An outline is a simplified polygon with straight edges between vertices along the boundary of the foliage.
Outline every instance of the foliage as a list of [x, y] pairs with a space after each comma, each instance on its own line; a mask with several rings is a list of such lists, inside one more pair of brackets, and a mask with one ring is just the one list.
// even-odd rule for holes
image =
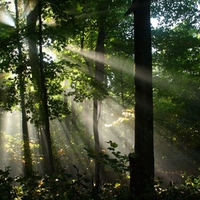
[[106, 143], [110, 144], [108, 145], [110, 146], [106, 149], [110, 152], [107, 152], [103, 150], [97, 155], [93, 150], [89, 150], [85, 148], [86, 152], [87, 150], [88, 157], [99, 160], [97, 161], [101, 163], [102, 163], [110, 167], [112, 167], [110, 168], [119, 175], [123, 176], [122, 177], [129, 171], [129, 167], [127, 165], [129, 159], [127, 155], [122, 155], [121, 152], [116, 150], [116, 149], [118, 146], [118, 144], [114, 142], [110, 141]]
[[[3, 162], [6, 167], [9, 166], [10, 166], [10, 171], [12, 172], [12, 176], [17, 174], [14, 173], [21, 173], [22, 169], [21, 168], [22, 166], [25, 162], [23, 154], [23, 141], [20, 133], [9, 134], [5, 132], [1, 132], [1, 141], [0, 154], [1, 155], [0, 162], [2, 168]], [[42, 155], [38, 155], [38, 151], [40, 147], [36, 138], [31, 138], [30, 143], [29, 141], [31, 151], [32, 161], [33, 166], [35, 167], [43, 160]], [[13, 130], [10, 130], [11, 132], [12, 133]]]
[[[74, 176], [68, 173], [64, 169], [55, 174], [42, 176], [34, 175], [28, 178], [20, 177], [11, 178], [9, 174], [9, 168], [4, 170], [0, 170], [0, 184], [1, 200], [28, 200], [51, 199], [56, 199], [60, 200], [73, 199], [80, 200], [78, 199], [88, 200], [93, 199], [93, 188], [92, 181], [83, 174], [79, 174], [79, 170], [77, 168], [77, 174]], [[136, 197], [130, 193], [128, 188], [128, 184], [114, 183], [104, 183], [101, 187], [99, 196], [99, 200], [104, 200], [108, 199], [115, 200], [127, 200], [131, 198], [138, 200], [145, 200], [152, 199], [165, 200], [176, 199], [185, 200], [189, 199], [194, 200], [198, 199], [200, 196], [200, 176], [195, 177], [193, 176], [186, 176], [185, 183], [180, 186], [176, 186], [175, 184], [171, 183], [168, 187], [163, 187], [159, 182], [155, 182], [155, 192], [147, 195], [143, 193], [140, 197]]]
[[199, 23], [198, 21], [199, 11], [198, 7], [199, 3], [199, 0], [193, 0], [195, 1], [189, 0], [185, 1], [177, 0], [167, 0], [169, 1], [163, 0], [159, 0], [161, 1], [152, 1], [152, 17], [153, 17], [157, 18], [160, 26], [171, 27], [172, 27], [178, 23], [182, 23], [185, 19], [190, 20], [188, 21], [193, 22], [198, 26], [197, 24]]
[[10, 177], [9, 178], [10, 170], [9, 168], [6, 168], [5, 171], [4, 171], [0, 169], [0, 189], [1, 199], [3, 200], [7, 200], [14, 199], [13, 187], [12, 184], [14, 179]]
[[189, 1], [185, 2], [177, 0], [178, 1], [160, 1], [159, 3], [155, 1], [152, 4], [152, 15], [158, 19], [159, 23], [157, 27], [153, 28], [152, 33], [153, 58], [154, 72], [154, 117], [156, 126], [159, 131], [159, 135], [171, 142], [172, 144], [177, 145], [182, 148], [184, 146], [185, 150], [191, 148], [196, 151], [199, 151], [199, 126], [200, 128], [199, 120], [200, 116], [198, 111], [199, 107], [198, 101], [200, 93], [199, 92], [199, 64], [200, 60], [199, 53], [199, 46], [200, 42], [199, 37], [198, 15], [199, 17], [198, 1]]

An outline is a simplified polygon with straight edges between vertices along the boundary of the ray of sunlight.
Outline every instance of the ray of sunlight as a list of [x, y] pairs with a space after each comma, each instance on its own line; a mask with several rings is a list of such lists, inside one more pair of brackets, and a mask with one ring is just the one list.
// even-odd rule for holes
[[13, 27], [15, 26], [15, 23], [13, 17], [7, 12], [3, 9], [1, 7], [0, 12], [0, 23], [6, 24], [7, 25]]
[[11, 167], [11, 174], [16, 175], [21, 174], [22, 172], [22, 144], [21, 125], [20, 118], [21, 116], [19, 111], [13, 111], [11, 112], [4, 112], [1, 116], [1, 131], [0, 129], [1, 135], [1, 141], [0, 139], [1, 145], [0, 143], [1, 149], [1, 159], [0, 166], [3, 170], [4, 169], [9, 166]]
[[111, 66], [115, 69], [121, 70], [122, 65], [124, 66], [123, 68], [125, 73], [134, 73], [129, 70], [132, 69], [133, 63], [134, 62], [127, 59], [125, 61], [125, 58], [118, 58], [115, 56], [110, 55], [105, 58], [105, 60], [101, 60], [102, 56], [100, 56], [101, 54], [94, 51], [86, 50], [82, 50], [74, 45], [68, 45], [66, 48], [66, 49], [83, 56], [89, 59], [103, 63]]

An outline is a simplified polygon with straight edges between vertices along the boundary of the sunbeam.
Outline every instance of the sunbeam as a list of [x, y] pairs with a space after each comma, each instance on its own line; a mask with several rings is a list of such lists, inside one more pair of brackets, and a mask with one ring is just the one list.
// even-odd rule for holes
[[68, 45], [66, 48], [66, 49], [83, 56], [89, 59], [103, 63], [112, 67], [115, 69], [120, 70], [122, 69], [122, 65], [123, 67], [124, 73], [131, 74], [134, 72], [130, 70], [133, 68], [133, 61], [128, 59], [122, 58], [118, 58], [115, 56], [109, 55], [103, 60], [101, 60], [101, 53], [98, 53], [94, 51], [86, 50], [80, 50], [80, 48], [75, 46], [76, 45]]
[[10, 112], [4, 112], [1, 116], [2, 118], [0, 134], [1, 132], [1, 145], [0, 143], [1, 149], [1, 159], [0, 168], [4, 169], [5, 168], [9, 166], [10, 166], [11, 170], [11, 174], [14, 175], [22, 174], [23, 169], [22, 166], [22, 138], [20, 124], [19, 120], [20, 118], [20, 112], [18, 111], [12, 111], [12, 113]]
[[[83, 149], [85, 148], [89, 148], [88, 143], [89, 138], [92, 138], [88, 135], [80, 133], [79, 127], [74, 126], [73, 131], [69, 128], [67, 124], [68, 124], [67, 117], [66, 119], [60, 122], [56, 121], [52, 122], [52, 129], [51, 127], [52, 133], [53, 143], [55, 150], [55, 154], [58, 160], [58, 166], [57, 164], [58, 169], [60, 167], [64, 168], [67, 172], [73, 175], [77, 174], [76, 168], [79, 169], [82, 173], [87, 171], [91, 167], [87, 164], [91, 161], [85, 157], [87, 157], [85, 150]], [[57, 128], [55, 130], [55, 124]], [[78, 118], [77, 119], [79, 122]]]
[[[1, 115], [1, 121], [0, 132], [1, 136], [0, 141], [0, 152], [1, 156], [0, 161], [0, 168], [3, 169], [10, 166], [11, 171], [11, 175], [14, 176], [21, 174], [23, 174], [23, 165], [25, 161], [24, 158], [23, 146], [22, 131], [22, 125], [21, 112], [16, 110], [11, 111], [13, 112], [3, 112]], [[32, 163], [35, 171], [41, 173], [42, 171], [41, 165], [43, 158], [42, 160], [42, 155], [40, 151], [40, 146], [36, 129], [33, 125], [28, 122], [28, 128], [30, 139], [29, 143], [30, 145], [31, 151], [31, 155], [33, 159], [33, 163]]]
[[[92, 111], [93, 100], [85, 100], [81, 103], [75, 102], [72, 103], [73, 99], [71, 99], [71, 103], [72, 109], [72, 113], [68, 116], [66, 116], [66, 119], [59, 123], [57, 122], [52, 122], [52, 130], [54, 145], [59, 163], [63, 167], [69, 172], [76, 175], [76, 170], [75, 166], [83, 172], [87, 172], [90, 178], [94, 176], [94, 163], [93, 158], [87, 157], [86, 151], [83, 149], [94, 149], [93, 122], [92, 115], [93, 109]], [[99, 123], [99, 132], [100, 140], [102, 151], [112, 157], [114, 155], [107, 149], [109, 146], [108, 142], [110, 141], [114, 142], [118, 144], [116, 151], [120, 152], [127, 155], [133, 147], [133, 140], [131, 140], [129, 134], [133, 135], [132, 134], [132, 124], [133, 120], [129, 123], [122, 124], [124, 122], [117, 124], [113, 123], [122, 115], [122, 107], [118, 105], [118, 103], [110, 99], [105, 99], [101, 107], [102, 117]], [[113, 127], [105, 127], [107, 123], [114, 124]], [[108, 177], [112, 178], [112, 175]], [[121, 128], [124, 126], [124, 129]]]
[[26, 15], [27, 17], [29, 15], [31, 11], [33, 11], [35, 7], [38, 3], [38, 0], [27, 0], [26, 2], [25, 0], [24, 11], [24, 12]]
[[15, 23], [13, 17], [7, 12], [2, 8], [0, 10], [0, 22], [9, 26], [14, 27], [15, 27]]
[[[112, 141], [118, 144], [118, 150], [126, 154], [127, 154], [132, 150], [133, 150], [134, 143], [133, 139], [129, 138], [134, 138], [133, 129], [133, 117], [128, 118], [128, 117], [123, 116], [122, 111], [123, 113], [123, 108], [116, 102], [109, 98], [103, 101], [101, 107], [101, 116], [102, 116], [99, 122], [99, 126], [98, 126], [100, 134], [100, 140], [102, 149], [106, 150], [109, 145], [106, 143], [111, 140]], [[93, 105], [91, 100], [85, 100], [82, 107], [84, 110], [77, 112], [76, 107], [80, 107], [80, 103], [75, 103], [76, 116], [82, 120], [85, 127], [89, 134], [93, 136], [92, 122], [92, 105]], [[119, 120], [123, 118], [122, 122]]]

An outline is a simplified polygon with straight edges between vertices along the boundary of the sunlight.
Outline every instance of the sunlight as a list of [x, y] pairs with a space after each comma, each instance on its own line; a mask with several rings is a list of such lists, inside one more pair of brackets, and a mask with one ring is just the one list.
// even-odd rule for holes
[[[0, 156], [1, 154], [0, 163], [0, 169], [4, 169], [9, 166], [11, 167], [11, 175], [14, 176], [21, 174], [23, 174], [23, 166], [24, 162], [23, 155], [23, 149], [22, 128], [22, 119], [21, 112], [17, 110], [13, 110], [12, 112], [3, 112], [1, 115], [1, 122], [0, 131], [1, 135], [0, 142]], [[38, 172], [42, 172], [41, 167], [42, 155], [40, 155], [38, 144], [37, 135], [36, 130], [33, 124], [28, 123], [29, 134], [30, 138], [30, 147], [32, 152], [33, 160], [33, 165], [34, 169]]]
[[29, 1], [26, 1], [24, 7], [24, 13], [28, 16], [30, 13], [31, 12], [33, 11], [38, 2], [38, 0], [33, 0]]
[[[105, 116], [99, 120], [99, 126], [98, 126], [101, 145], [102, 145], [102, 149], [107, 149], [108, 145], [107, 142], [111, 140], [111, 141], [116, 142], [119, 146], [118, 145], [118, 150], [124, 153], [129, 153], [131, 148], [133, 151], [134, 142], [129, 138], [133, 138], [134, 136], [133, 131], [132, 133], [133, 127], [133, 119], [131, 118], [130, 120], [127, 118], [123, 121], [118, 120], [123, 117], [122, 110], [122, 106], [121, 106], [116, 102], [109, 98], [103, 101], [101, 107], [101, 115]], [[92, 108], [93, 104], [93, 100], [88, 100], [83, 103], [84, 104], [83, 108], [86, 108], [81, 112], [75, 112], [78, 116], [78, 118], [82, 119], [88, 133], [93, 136], [93, 118], [92, 120], [93, 113]], [[80, 103], [76, 103], [75, 104], [78, 108], [80, 105]]]
[[0, 133], [1, 131], [1, 141], [0, 139], [1, 145], [0, 143], [1, 149], [1, 157], [0, 162], [1, 160], [0, 166], [3, 170], [6, 167], [10, 166], [11, 168], [11, 174], [13, 175], [17, 175], [22, 173], [22, 144], [21, 142], [22, 140], [20, 124], [21, 124], [20, 120], [21, 114], [19, 111], [14, 111], [10, 112], [5, 112], [0, 116], [2, 117], [1, 128]]
[[57, 57], [55, 50], [52, 49], [48, 47], [43, 47], [43, 51], [48, 55], [48, 57], [44, 57], [44, 59], [43, 60], [47, 62], [54, 61], [58, 58]]
[[1, 7], [0, 12], [0, 22], [9, 26], [14, 27], [15, 25], [15, 23], [13, 17], [7, 12], [3, 9]]
[[[94, 149], [94, 145], [93, 140], [94, 139], [93, 132], [93, 100], [84, 100], [82, 103], [74, 102], [73, 103], [72, 113], [59, 123], [55, 122], [51, 123], [51, 128], [53, 136], [53, 140], [54, 146], [56, 150], [59, 161], [62, 167], [66, 168], [67, 171], [75, 175], [76, 169], [72, 166], [74, 165], [83, 172], [87, 171], [88, 175], [93, 176], [94, 171], [91, 169], [94, 165], [94, 160], [88, 157], [86, 152], [83, 148], [90, 149]], [[118, 124], [113, 123], [122, 115], [122, 107], [116, 102], [110, 99], [105, 99], [101, 107], [101, 112], [104, 117], [100, 119], [98, 129], [99, 127], [99, 134], [102, 151], [105, 152], [112, 157], [113, 156], [109, 150], [106, 149], [110, 146], [107, 142], [111, 141], [118, 144], [117, 150], [124, 154], [128, 155], [129, 152], [133, 150], [133, 146], [131, 138], [133, 138], [133, 134], [132, 130], [133, 122], [123, 124], [123, 122]], [[114, 124], [112, 127], [105, 127], [107, 123]]]
[[134, 150], [134, 118], [132, 115], [130, 118], [126, 116], [124, 116], [124, 110], [122, 106], [117, 102], [111, 99], [112, 98], [108, 98], [103, 101], [102, 112], [102, 113], [105, 117], [102, 122], [100, 126], [105, 128], [103, 128], [102, 133], [103, 131], [102, 138], [102, 142], [112, 140], [112, 141], [117, 143], [118, 145], [118, 150], [124, 154], [127, 154]]
[[[112, 157], [113, 156], [107, 149], [109, 146], [107, 142], [111, 140], [119, 145], [116, 150], [124, 154], [128, 155], [129, 153], [134, 151], [134, 114], [129, 114], [129, 110], [124, 110], [123, 108], [117, 101], [110, 98], [103, 99], [101, 106], [101, 117], [99, 121], [99, 134], [101, 146], [102, 150]], [[68, 167], [73, 173], [76, 172], [73, 166], [74, 163], [78, 168], [81, 166], [81, 170], [88, 169], [89, 164], [88, 164], [89, 161], [83, 150], [85, 146], [86, 147], [92, 148], [93, 144], [89, 142], [89, 138], [93, 138], [93, 134], [92, 119], [93, 114], [92, 107], [93, 109], [93, 104], [92, 100], [85, 100], [81, 103], [73, 102], [74, 108], [75, 118], [78, 124], [84, 126], [86, 133], [79, 135], [79, 128], [73, 129], [73, 132], [69, 133], [68, 130], [65, 135], [61, 130], [60, 141], [56, 135], [56, 143], [62, 143], [63, 148], [59, 147], [57, 150], [60, 155], [60, 159], [63, 166], [72, 166]], [[171, 144], [162, 138], [157, 134], [158, 130], [155, 130], [156, 134], [155, 139], [155, 175], [163, 177], [163, 180], [167, 185], [171, 179], [179, 183], [182, 183], [183, 179], [181, 178], [181, 174], [188, 169], [188, 164], [182, 164], [180, 167], [179, 163], [184, 163], [187, 158], [184, 153], [179, 150]], [[196, 167], [194, 163], [192, 165], [192, 159], [186, 160], [191, 164], [192, 168], [191, 170], [194, 172]], [[175, 156], [171, 158], [171, 153], [173, 150], [173, 155], [180, 155], [180, 158]], [[68, 129], [65, 123], [63, 131]], [[92, 159], [90, 161], [90, 165], [94, 164]], [[76, 157], [77, 159], [73, 159]], [[87, 173], [91, 173], [91, 171]]]
[[126, 59], [122, 57], [123, 58], [118, 58], [115, 56], [110, 55], [106, 57], [105, 56], [105, 60], [101, 60], [101, 53], [98, 53], [94, 51], [86, 50], [80, 50], [80, 48], [75, 46], [76, 45], [68, 45], [66, 48], [66, 49], [83, 56], [89, 59], [103, 63], [110, 66], [114, 68], [114, 69], [121, 70], [123, 66], [123, 71], [126, 73], [131, 74], [134, 72], [130, 70], [134, 69], [133, 68], [133, 60]]
[[[118, 58], [115, 56], [109, 55], [103, 60], [101, 60], [101, 53], [98, 53], [94, 51], [84, 50], [79, 50], [81, 49], [73, 45], [68, 45], [66, 48], [66, 49], [83, 56], [89, 59], [103, 63], [115, 69], [120, 71], [123, 70], [123, 73], [130, 74], [128, 75], [133, 75], [134, 73], [134, 68], [133, 70], [134, 64], [134, 60], [127, 59], [122, 57], [123, 58]], [[146, 82], [151, 82], [151, 80], [149, 80], [149, 74], [147, 73], [139, 73], [138, 71], [137, 76], [137, 78]], [[139, 67], [138, 68], [139, 70]], [[134, 79], [133, 80], [134, 82]]]
[[155, 18], [151, 18], [151, 26], [152, 24], [153, 28], [156, 28], [158, 25], [158, 20]]
[[[199, 195], [200, 175], [196, 181], [200, 161], [200, 120], [198, 99], [200, 98], [199, 76], [200, 72], [198, 52], [199, 48], [198, 28], [195, 19], [198, 15], [193, 3], [165, 2], [153, 3], [151, 6], [151, 1], [142, 2], [131, 5], [116, 0], [91, 2], [81, 1], [69, 1], [15, 0], [1, 0], [0, 5], [0, 25], [2, 46], [0, 50], [0, 169], [0, 186], [5, 192], [0, 192], [0, 198], [9, 199], [74, 199], [128, 199], [135, 198], [164, 199], [178, 197], [180, 191], [180, 197], [189, 196], [188, 187]], [[190, 175], [195, 175], [184, 186], [179, 191], [179, 184], [184, 183], [181, 176], [184, 172]], [[1, 185], [1, 178], [2, 170], [6, 170], [11, 178], [3, 177]], [[127, 9], [132, 13], [130, 17], [125, 17], [124, 13]], [[159, 184], [155, 184], [157, 176]], [[152, 31], [152, 40], [150, 27]]]
[[[55, 120], [55, 121], [51, 123], [51, 125], [53, 144], [55, 149], [55, 153], [57, 157], [58, 161], [58, 166], [62, 167], [69, 173], [73, 175], [77, 173], [75, 166], [83, 173], [89, 170], [90, 166], [88, 166], [88, 162], [90, 162], [84, 149], [84, 148], [88, 148], [87, 139], [84, 138], [87, 137], [91, 137], [88, 135], [84, 135], [79, 132], [78, 127], [73, 129], [73, 133], [67, 125], [65, 120], [59, 122]], [[91, 171], [89, 171], [90, 176], [91, 175]], [[55, 124], [57, 128], [55, 130]]]

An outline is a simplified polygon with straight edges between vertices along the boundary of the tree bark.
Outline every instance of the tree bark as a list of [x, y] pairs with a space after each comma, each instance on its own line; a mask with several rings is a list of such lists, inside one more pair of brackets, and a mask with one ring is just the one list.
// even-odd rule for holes
[[[22, 134], [23, 138], [24, 156], [24, 176], [27, 177], [31, 176], [33, 172], [32, 162], [31, 153], [29, 142], [29, 135], [28, 131], [27, 118], [25, 104], [25, 86], [24, 75], [25, 67], [23, 63], [22, 49], [21, 46], [19, 33], [18, 34], [18, 56], [19, 62], [18, 64], [17, 71], [19, 79], [20, 100], [21, 105], [22, 119]], [[19, 18], [18, 4], [18, 0], [15, 0], [15, 4], [16, 20], [16, 27], [19, 32]]]
[[[29, 14], [27, 17], [27, 31], [28, 35], [29, 53], [29, 60], [32, 72], [33, 81], [36, 92], [36, 99], [39, 103], [39, 116], [40, 120], [39, 129], [41, 134], [41, 138], [43, 141], [44, 146], [43, 147], [43, 156], [45, 169], [47, 173], [53, 173], [54, 171], [54, 164], [52, 150], [52, 143], [50, 133], [49, 118], [48, 101], [47, 92], [45, 84], [45, 78], [43, 66], [43, 62], [42, 41], [42, 30], [41, 7], [41, 1], [42, 0], [38, 1], [34, 8]], [[39, 33], [37, 36], [36, 31], [36, 23], [39, 18]], [[37, 43], [39, 39], [39, 50], [40, 60], [38, 56]]]
[[151, 39], [150, 16], [150, 0], [141, 0], [139, 1], [135, 1], [134, 10], [134, 37], [135, 59], [135, 151], [136, 157], [130, 157], [130, 171], [131, 169], [130, 187], [131, 191], [138, 195], [149, 191], [153, 191], [154, 181], [154, 163], [153, 130], [153, 110], [152, 87], [152, 67], [151, 44]]
[[[98, 34], [96, 47], [95, 52], [96, 52], [95, 71], [95, 78], [97, 82], [97, 83], [101, 84], [106, 81], [105, 80], [105, 74], [104, 57], [105, 51], [104, 47], [105, 39], [105, 21], [106, 17], [107, 16], [104, 15], [100, 16], [97, 22], [98, 28]], [[101, 151], [101, 146], [99, 138], [99, 131], [98, 127], [100, 118], [101, 106], [101, 99], [100, 101], [98, 96], [93, 99], [93, 129], [95, 144], [95, 150], [97, 157], [95, 161], [95, 182], [96, 186], [95, 187], [97, 192], [99, 191], [101, 179], [100, 174], [102, 166], [100, 162], [99, 163], [98, 155]], [[101, 5], [98, 9], [101, 11], [105, 11], [107, 9], [107, 5]]]
[[[95, 151], [96, 155], [95, 166], [95, 180], [96, 188], [98, 191], [100, 184], [101, 180], [100, 175], [101, 168], [101, 164], [99, 161], [98, 155], [101, 151], [99, 136], [99, 132], [98, 128], [100, 116], [101, 109], [100, 104], [101, 106], [101, 101], [96, 98], [98, 97], [95, 97], [93, 101], [93, 129], [95, 144]], [[105, 36], [104, 29], [103, 27], [99, 29], [99, 31], [96, 48], [96, 57], [97, 59], [95, 63], [95, 77], [96, 81], [100, 84], [102, 84], [104, 80], [105, 69], [104, 62], [104, 42]]]
[[38, 4], [39, 6], [39, 46], [39, 50], [40, 62], [39, 60], [40, 65], [39, 69], [40, 69], [41, 82], [42, 100], [42, 104], [41, 109], [44, 113], [43, 112], [44, 131], [44, 135], [46, 143], [46, 149], [45, 154], [47, 155], [46, 160], [47, 162], [45, 166], [47, 172], [51, 174], [55, 172], [53, 155], [52, 148], [52, 143], [50, 131], [49, 112], [48, 103], [48, 99], [47, 90], [45, 82], [45, 78], [43, 62], [43, 51], [42, 44], [43, 46], [42, 31], [42, 4], [41, 0], [40, 0]]

